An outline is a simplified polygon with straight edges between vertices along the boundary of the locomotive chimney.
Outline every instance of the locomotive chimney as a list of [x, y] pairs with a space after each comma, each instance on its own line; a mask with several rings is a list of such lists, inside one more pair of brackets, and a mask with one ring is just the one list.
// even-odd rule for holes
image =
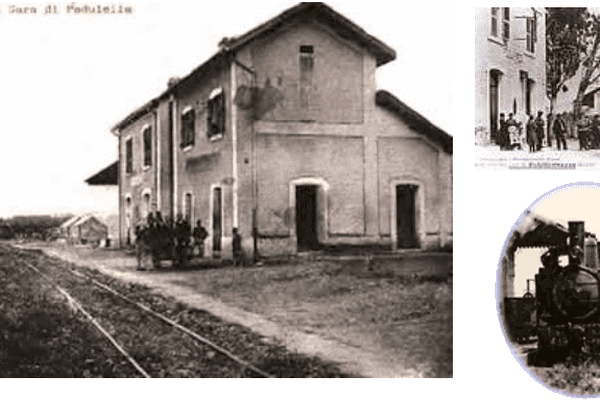
[[[572, 250], [577, 245], [582, 252], [584, 249], [584, 241], [585, 237], [584, 230], [584, 221], [569, 221], [569, 246]], [[569, 257], [569, 264], [583, 263], [583, 255], [582, 253], [578, 260], [571, 251]]]

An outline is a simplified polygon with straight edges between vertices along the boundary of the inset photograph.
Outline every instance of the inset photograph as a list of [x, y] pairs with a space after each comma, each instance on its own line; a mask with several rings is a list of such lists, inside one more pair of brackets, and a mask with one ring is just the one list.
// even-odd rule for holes
[[600, 169], [600, 8], [491, 7], [476, 9], [475, 39], [475, 164], [477, 169], [508, 170], [532, 169], [587, 170]]
[[526, 210], [507, 238], [501, 259], [498, 286], [499, 312], [505, 335], [511, 351], [522, 365], [534, 378], [552, 390], [581, 395], [596, 395], [600, 393], [600, 271], [598, 236], [600, 232], [600, 216], [597, 212], [597, 206], [600, 202], [600, 183], [578, 183], [557, 188], [543, 195]]

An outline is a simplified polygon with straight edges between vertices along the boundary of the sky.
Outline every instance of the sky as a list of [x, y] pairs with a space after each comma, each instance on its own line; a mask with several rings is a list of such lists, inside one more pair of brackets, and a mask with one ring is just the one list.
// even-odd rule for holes
[[[576, 188], [555, 193], [541, 200], [530, 209], [535, 213], [541, 215], [568, 227], [568, 221], [585, 221], [585, 231], [596, 234], [600, 238], [600, 214], [597, 210], [600, 203], [600, 184], [588, 187]], [[533, 279], [538, 270], [542, 265], [539, 257], [548, 249], [519, 249], [515, 254], [515, 294], [518, 298], [526, 292], [526, 279]]]
[[[170, 77], [185, 75], [217, 51], [217, 44], [223, 37], [241, 34], [296, 4], [290, 1], [272, 1], [258, 3], [219, 2], [217, 7], [201, 3], [122, 3], [134, 7], [134, 15], [76, 15], [66, 13], [67, 3], [57, 3], [59, 15], [43, 15], [43, 3], [25, 3], [37, 7], [37, 14], [13, 14], [6, 3], [0, 3], [0, 130], [2, 137], [0, 149], [0, 217], [18, 214], [59, 213], [114, 209], [118, 198], [88, 187], [83, 181], [117, 159], [117, 141], [109, 129], [129, 113], [163, 91]], [[328, 2], [330, 6], [396, 50], [398, 59], [379, 69], [378, 82], [380, 88], [388, 90], [441, 128], [451, 133], [452, 103], [452, 28], [451, 7], [443, 5], [364, 2]]]

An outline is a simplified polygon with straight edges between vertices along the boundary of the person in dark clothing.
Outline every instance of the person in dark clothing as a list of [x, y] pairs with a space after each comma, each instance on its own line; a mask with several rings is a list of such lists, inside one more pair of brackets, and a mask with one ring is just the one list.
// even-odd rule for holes
[[244, 251], [242, 245], [242, 238], [239, 233], [237, 228], [232, 228], [233, 238], [232, 245], [233, 259], [234, 267], [237, 267], [239, 265], [246, 266], [246, 259]]
[[190, 227], [188, 222], [183, 218], [182, 214], [178, 214], [176, 219], [174, 231], [175, 231], [175, 238], [176, 244], [175, 249], [176, 253], [175, 266], [182, 266], [186, 265], [187, 261], [187, 250], [190, 240]]
[[157, 226], [161, 227], [164, 226], [164, 223], [161, 212], [160, 211], [156, 211], [155, 219]]
[[208, 237], [208, 233], [204, 227], [203, 227], [200, 219], [198, 219], [197, 222], [197, 226], [194, 228], [193, 235], [195, 245], [193, 247], [198, 246], [199, 250], [199, 257], [204, 257], [204, 242], [207, 237]]
[[155, 227], [155, 219], [152, 211], [150, 211], [147, 215], [147, 222], [146, 226], [147, 228], [151, 228]]
[[538, 114], [536, 119], [535, 120], [535, 128], [537, 136], [538, 147], [538, 151], [542, 149], [543, 144], [544, 134], [544, 128], [545, 124], [543, 118], [542, 119], [543, 113], [542, 111], [538, 111]]
[[529, 146], [529, 152], [535, 152], [539, 150], [538, 144], [538, 140], [537, 131], [533, 116], [529, 114], [528, 120], [526, 127], [526, 134], [527, 142]]
[[556, 118], [554, 122], [553, 130], [555, 137], [557, 141], [557, 149], [561, 151], [561, 145], [562, 143], [563, 150], [567, 150], [567, 147], [565, 138], [566, 126], [561, 114], [557, 114]]
[[552, 148], [552, 134], [551, 127], [552, 119], [552, 115], [550, 112], [547, 117], [546, 126], [547, 137], [548, 143], [548, 147]]
[[596, 114], [592, 122], [592, 126], [591, 130], [592, 136], [592, 146], [595, 150], [596, 149], [600, 148], [600, 115]]
[[506, 125], [505, 114], [501, 112], [500, 116], [499, 125], [499, 131], [497, 135], [497, 143], [500, 147], [501, 150], [505, 150], [508, 144], [506, 138], [507, 138]]

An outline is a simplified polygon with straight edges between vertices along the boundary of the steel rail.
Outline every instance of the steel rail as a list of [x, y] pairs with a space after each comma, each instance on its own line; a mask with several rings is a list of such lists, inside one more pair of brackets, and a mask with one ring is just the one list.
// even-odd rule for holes
[[68, 270], [73, 274], [82, 278], [90, 280], [93, 284], [105, 290], [127, 302], [136, 306], [168, 324], [183, 332], [202, 343], [207, 345], [221, 353], [236, 362], [261, 376], [268, 378], [275, 378], [275, 376], [271, 375], [236, 356], [227, 350], [181, 325], [175, 321], [163, 315], [140, 303], [130, 299], [124, 295], [105, 285], [99, 282], [94, 279], [74, 270]]
[[146, 378], [152, 378], [126, 351], [99, 323], [90, 313], [86, 311], [80, 303], [61, 287], [45, 274], [25, 260], [21, 260], [27, 267], [35, 271], [46, 280], [68, 299], [69, 304], [74, 306], [78, 310], [84, 314], [92, 323], [113, 345], [129, 362], [140, 374]]

